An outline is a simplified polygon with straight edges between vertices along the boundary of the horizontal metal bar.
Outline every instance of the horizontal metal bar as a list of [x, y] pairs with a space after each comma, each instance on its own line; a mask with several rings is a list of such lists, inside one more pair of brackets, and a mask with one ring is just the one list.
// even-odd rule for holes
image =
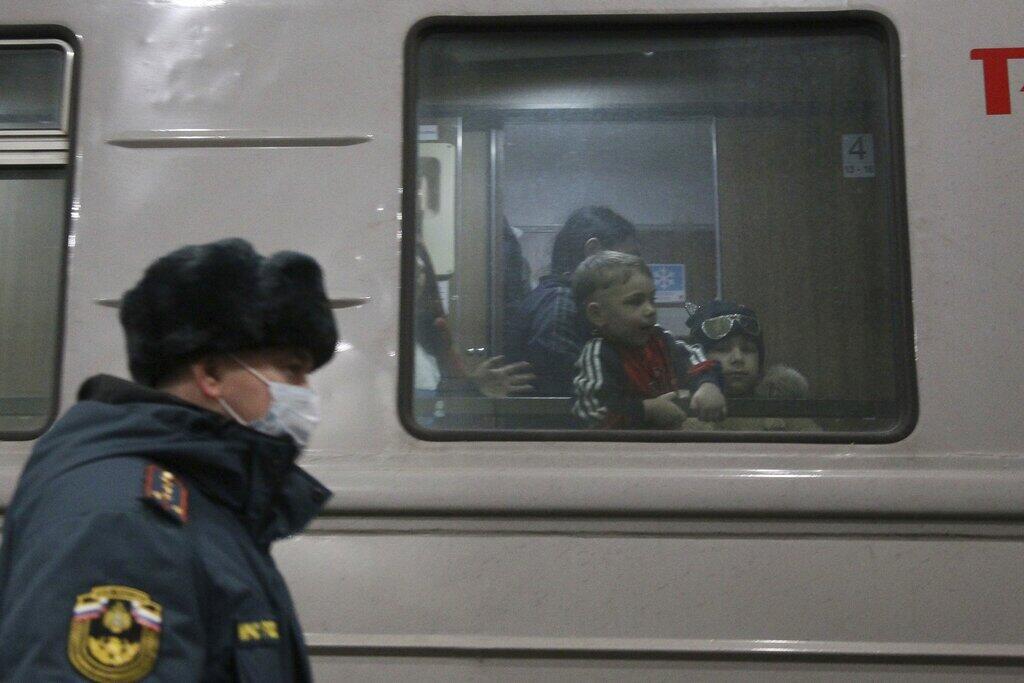
[[[735, 417], [760, 417], [863, 418], [894, 417], [899, 414], [893, 403], [882, 401], [834, 400], [805, 399], [801, 400], [766, 399], [728, 399], [729, 415]], [[564, 397], [491, 398], [462, 396], [440, 396], [436, 398], [415, 399], [417, 410], [420, 414], [432, 413], [437, 400], [444, 400], [445, 413], [453, 415], [506, 417], [511, 416], [547, 416], [570, 415], [573, 399]]]
[[482, 104], [419, 102], [416, 113], [421, 119], [462, 117], [466, 129], [475, 130], [506, 126], [510, 123], [624, 121], [650, 121], [692, 120], [714, 117], [755, 117], [831, 115], [867, 115], [883, 104], [868, 100], [852, 100], [829, 102], [783, 100], [738, 102], [734, 100], [696, 100], [685, 102], [652, 101], [639, 104], [609, 103], [603, 106], [589, 103], [568, 104], [554, 109], [547, 104], [520, 105], [500, 100]]
[[[340, 309], [363, 306], [371, 301], [371, 296], [348, 295], [350, 296], [332, 297], [328, 299], [328, 304], [331, 309]], [[93, 300], [93, 303], [103, 307], [114, 308], [119, 308], [121, 304], [121, 297], [112, 297], [110, 298], [98, 298]]]
[[1024, 666], [1024, 646], [1016, 644], [774, 640], [615, 638], [586, 638], [504, 637], [465, 635], [363, 635], [307, 633], [306, 638], [312, 656], [474, 657], [532, 659], [594, 659], [671, 660], [704, 659], [731, 660], [824, 661], [874, 663], [939, 664], [976, 664], [992, 666]]
[[[714, 224], [706, 223], [681, 222], [681, 223], [634, 223], [638, 231], [642, 232], [660, 230], [671, 230], [677, 232], [700, 232], [713, 231], [715, 228]], [[558, 233], [562, 228], [564, 224], [537, 224], [533, 225], [517, 224], [512, 227], [527, 233], [538, 234]]]
[[68, 163], [69, 155], [67, 151], [6, 151], [0, 150], [0, 166], [44, 166], [65, 165]]
[[0, 153], [12, 151], [53, 151], [58, 150], [65, 151], [69, 149], [68, 139], [60, 137], [34, 138], [22, 138], [0, 139]]
[[235, 130], [199, 130], [176, 129], [172, 130], [134, 131], [123, 132], [105, 142], [110, 145], [127, 148], [241, 148], [262, 147], [271, 148], [294, 147], [337, 147], [357, 145], [373, 141], [373, 135], [327, 136], [288, 136], [272, 135], [253, 131]]
[[[606, 464], [610, 454], [605, 444], [591, 443], [585, 459], [566, 455], [560, 468], [553, 457], [551, 467], [497, 464], [488, 454], [504, 444], [473, 443], [481, 466], [439, 466], [432, 460], [419, 467], [348, 466], [337, 464], [353, 460], [352, 452], [315, 449], [307, 453], [307, 467], [335, 493], [328, 503], [328, 514], [373, 516], [414, 515], [530, 517], [546, 516], [621, 517], [661, 519], [754, 517], [866, 520], [1024, 520], [1020, 494], [1024, 487], [1024, 458], [1012, 455], [953, 454], [877, 457], [813, 455], [805, 448], [788, 444], [793, 456], [784, 461], [777, 457], [765, 464], [762, 444], [746, 455], [708, 455], [704, 444], [671, 444], [671, 461], [641, 466], [634, 462], [641, 451], [631, 451], [622, 443], [607, 444], [621, 465]], [[666, 456], [662, 444], [649, 444], [643, 460]], [[715, 444], [720, 452], [736, 444]], [[596, 460], [606, 463], [602, 467], [585, 463]], [[452, 451], [460, 444], [444, 444]]]
[[435, 537], [439, 538], [495, 536], [505, 538], [546, 538], [597, 539], [718, 540], [729, 539], [756, 540], [892, 540], [959, 541], [990, 540], [1018, 543], [1024, 542], [1024, 526], [1021, 522], [984, 520], [974, 521], [888, 519], [883, 521], [860, 519], [821, 519], [813, 516], [769, 519], [761, 517], [691, 517], [685, 518], [629, 516], [513, 515], [498, 516], [448, 515], [348, 515], [329, 510], [316, 518], [303, 532], [303, 536], [339, 539], [343, 537], [369, 536]]
[[30, 138], [34, 139], [46, 137], [55, 138], [62, 137], [66, 134], [58, 129], [53, 128], [45, 129], [28, 129], [6, 128], [0, 130], [0, 144], [7, 144], [6, 138]]

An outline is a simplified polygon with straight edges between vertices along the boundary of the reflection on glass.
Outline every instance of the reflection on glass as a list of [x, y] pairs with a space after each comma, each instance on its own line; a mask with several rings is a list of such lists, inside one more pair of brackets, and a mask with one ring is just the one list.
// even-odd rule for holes
[[[896, 237], [902, 229], [895, 207], [891, 132], [889, 46], [884, 30], [863, 19], [826, 23], [665, 25], [455, 28], [434, 26], [419, 36], [412, 69], [416, 87], [412, 110], [418, 130], [414, 414], [419, 426], [434, 430], [674, 429], [685, 439], [699, 433], [882, 433], [896, 428], [910, 401], [908, 337], [898, 313], [904, 299]], [[639, 255], [642, 263], [588, 299], [573, 289], [573, 277], [586, 258], [607, 250]], [[635, 316], [644, 336], [617, 335], [604, 290], [637, 298]], [[609, 382], [609, 371], [620, 389], [594, 404], [588, 383]], [[594, 419], [613, 403], [620, 419]], [[583, 353], [594, 338], [603, 340], [597, 355]]]

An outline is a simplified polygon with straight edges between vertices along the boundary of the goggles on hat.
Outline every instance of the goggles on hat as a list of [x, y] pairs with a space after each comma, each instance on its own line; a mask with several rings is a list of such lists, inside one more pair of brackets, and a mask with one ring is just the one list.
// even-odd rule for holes
[[734, 327], [738, 326], [741, 332], [751, 336], [760, 336], [761, 332], [758, 320], [754, 317], [743, 314], [734, 313], [707, 318], [700, 325], [700, 329], [706, 337], [714, 341], [721, 340], [733, 331]]

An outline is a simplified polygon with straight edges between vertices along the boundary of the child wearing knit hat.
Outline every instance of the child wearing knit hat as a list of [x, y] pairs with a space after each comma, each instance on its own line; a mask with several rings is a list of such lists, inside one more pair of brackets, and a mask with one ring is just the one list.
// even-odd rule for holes
[[[809, 399], [809, 386], [807, 380], [795, 369], [781, 365], [766, 367], [762, 327], [755, 311], [749, 307], [726, 301], [715, 300], [700, 307], [687, 321], [690, 332], [690, 340], [704, 348], [708, 358], [721, 364], [726, 399], [745, 398], [774, 399]], [[818, 425], [808, 418], [788, 418], [768, 417], [762, 418], [730, 417], [714, 425], [691, 417], [684, 423], [683, 429], [699, 431], [710, 430], [741, 431], [818, 431]]]

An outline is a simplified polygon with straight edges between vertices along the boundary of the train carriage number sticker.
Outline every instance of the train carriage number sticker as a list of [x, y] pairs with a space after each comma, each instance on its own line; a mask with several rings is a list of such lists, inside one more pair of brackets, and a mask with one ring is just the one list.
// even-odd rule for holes
[[133, 588], [117, 585], [94, 586], [90, 592], [77, 596], [71, 620], [68, 642], [68, 656], [75, 669], [89, 680], [106, 683], [119, 683], [139, 680], [151, 672], [157, 659], [162, 621], [162, 607], [143, 592]]
[[866, 178], [875, 177], [875, 164], [873, 142], [873, 134], [843, 134], [842, 139], [842, 161], [844, 178]]

